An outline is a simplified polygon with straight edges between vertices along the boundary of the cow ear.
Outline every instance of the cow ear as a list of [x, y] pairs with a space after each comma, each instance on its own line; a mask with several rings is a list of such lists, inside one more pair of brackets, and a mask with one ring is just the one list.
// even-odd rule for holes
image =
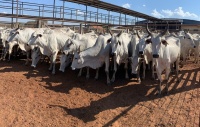
[[161, 41], [163, 45], [167, 46], [168, 44], [166, 40], [163, 40]]
[[39, 37], [42, 37], [42, 34], [38, 34]]
[[151, 39], [147, 39], [145, 42], [146, 42], [146, 44], [152, 43]]
[[111, 38], [107, 40], [107, 43], [111, 43]]

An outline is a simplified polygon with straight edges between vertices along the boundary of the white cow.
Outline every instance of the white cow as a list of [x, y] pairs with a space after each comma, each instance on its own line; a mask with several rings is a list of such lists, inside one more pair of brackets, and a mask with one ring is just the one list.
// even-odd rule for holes
[[129, 57], [130, 57], [134, 58], [136, 54], [135, 49], [136, 51], [136, 45], [138, 44], [139, 40], [139, 38], [135, 35], [130, 34], [122, 32], [118, 33], [120, 34], [114, 35], [113, 33], [111, 40], [111, 44], [112, 52], [114, 63], [114, 70], [113, 75], [111, 81], [114, 82], [115, 80], [115, 76], [117, 69], [117, 65], [120, 65], [121, 63], [125, 63], [124, 67], [125, 69], [125, 78], [127, 79], [129, 78], [128, 73], [128, 61]]
[[[137, 74], [140, 72], [140, 66], [142, 65], [140, 65], [142, 62], [143, 66], [143, 74], [142, 79], [145, 79], [145, 75], [146, 65], [147, 63], [149, 68], [150, 68], [150, 62], [152, 62], [151, 66], [152, 74], [152, 79], [154, 79], [155, 78], [154, 73], [154, 65], [152, 53], [152, 46], [150, 42], [150, 38], [147, 36], [145, 36], [141, 38], [139, 34], [137, 32], [138, 37], [140, 38], [139, 43], [139, 53], [138, 51], [139, 55], [137, 59], [136, 57], [133, 63], [136, 63], [134, 64], [138, 66], [135, 67], [135, 71], [132, 73]], [[139, 82], [140, 80], [138, 76]]]
[[194, 38], [189, 32], [185, 32], [181, 31], [178, 33], [178, 36], [174, 35], [172, 35], [180, 39], [181, 45], [181, 57], [183, 60], [182, 64], [183, 66], [186, 62], [186, 59], [189, 54], [189, 50], [193, 49], [197, 47], [195, 43], [194, 42]]
[[[44, 50], [41, 46], [39, 47], [34, 50], [32, 50], [32, 56], [31, 54], [32, 62], [31, 66], [35, 68], [36, 68], [36, 66], [38, 62], [41, 58], [45, 58], [47, 56], [45, 55], [44, 55], [40, 52]], [[76, 33], [72, 30], [69, 28], [56, 28], [54, 29], [53, 30], [53, 31], [58, 32], [66, 33], [68, 37], [74, 37], [74, 36]], [[66, 68], [63, 66], [66, 66], [66, 62], [68, 64], [70, 63], [66, 61], [68, 59], [69, 61], [71, 57], [68, 57], [63, 54], [62, 53], [60, 59], [62, 60], [61, 63], [62, 68]], [[41, 31], [41, 29], [39, 29], [35, 31], [32, 35], [33, 36], [37, 36], [34, 34], [38, 33], [36, 34], [48, 34], [52, 32], [52, 29], [46, 29]]]
[[[29, 47], [28, 42], [31, 37], [32, 33], [36, 31], [37, 30], [39, 29], [36, 28], [23, 28], [25, 29], [20, 30], [22, 29], [18, 29], [11, 31], [9, 36], [7, 40], [7, 41], [9, 44], [9, 51], [12, 51], [13, 46], [17, 44], [18, 44], [21, 50], [26, 52], [27, 57], [25, 65], [27, 65], [29, 61], [29, 58], [31, 51], [34, 47], [35, 46], [30, 46]], [[41, 27], [40, 29], [43, 30]], [[19, 43], [16, 43], [17, 42]]]
[[[67, 40], [69, 41], [68, 44], [70, 45], [65, 46], [64, 49], [65, 56], [60, 57], [62, 58], [61, 60], [60, 71], [63, 71], [63, 73], [66, 66], [66, 57], [68, 57], [65, 55], [74, 54], [76, 52], [80, 52], [86, 49], [91, 47], [95, 44], [97, 37], [97, 35], [93, 33], [88, 33], [84, 34], [76, 34], [74, 38], [72, 39]], [[89, 78], [89, 68], [87, 68], [87, 73], [86, 78]], [[78, 76], [81, 76], [82, 71], [82, 67], [79, 72]], [[63, 62], [64, 60], [65, 62]]]
[[200, 49], [200, 35], [198, 34], [193, 34], [192, 37], [193, 35], [195, 46], [196, 44], [196, 47], [191, 49], [194, 53], [195, 58], [194, 62], [198, 64], [199, 63]]
[[39, 31], [35, 31], [32, 36], [29, 40], [28, 44], [31, 45], [35, 45], [39, 46], [40, 50], [42, 54], [48, 56], [50, 59], [51, 64], [50, 65], [49, 70], [52, 70], [52, 74], [55, 74], [55, 66], [57, 55], [59, 51], [63, 51], [64, 44], [65, 45], [67, 45], [66, 41], [70, 38], [67, 33], [59, 30], [52, 30], [48, 33], [43, 33]]
[[176, 63], [176, 73], [178, 81], [179, 81], [178, 75], [180, 54], [181, 46], [180, 39], [173, 37], [169, 37], [165, 39], [166, 40], [161, 39], [163, 35], [167, 32], [167, 30], [162, 33], [158, 34], [151, 33], [148, 28], [148, 23], [147, 25], [147, 31], [150, 35], [151, 36], [152, 50], [153, 54], [153, 58], [155, 61], [156, 70], [158, 78], [160, 82], [159, 85], [159, 94], [161, 94], [161, 86], [162, 80], [161, 75], [164, 69], [165, 71], [165, 78], [167, 81], [166, 86], [166, 90], [168, 93], [168, 80], [170, 71], [170, 67], [175, 61]]
[[[109, 71], [109, 61], [111, 49], [110, 43], [108, 43], [108, 41], [111, 37], [110, 34], [106, 34], [108, 35], [99, 35], [96, 41], [95, 45], [79, 53], [75, 53], [72, 64], [71, 66], [73, 70], [77, 69], [78, 68], [89, 67], [93, 69], [97, 69], [103, 65], [105, 62], [105, 70], [107, 77], [107, 84], [110, 84]], [[96, 73], [95, 79], [98, 79], [98, 70]]]
[[[2, 29], [0, 32], [0, 39], [2, 39], [2, 45], [3, 47], [2, 52], [1, 59], [5, 60], [5, 58], [7, 54], [8, 49], [9, 49], [10, 45], [11, 44], [7, 43], [7, 40], [9, 36], [11, 31], [13, 30], [11, 29], [7, 29], [9, 28], [5, 29]], [[15, 41], [14, 40], [13, 45], [12, 47], [17, 44], [17, 41]], [[10, 53], [11, 55], [12, 50], [9, 50], [9, 55]], [[10, 60], [10, 54], [9, 56], [8, 60]]]

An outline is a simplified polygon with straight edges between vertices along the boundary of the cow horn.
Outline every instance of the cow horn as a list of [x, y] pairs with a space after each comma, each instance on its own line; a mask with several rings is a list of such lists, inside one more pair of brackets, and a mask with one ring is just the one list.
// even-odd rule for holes
[[136, 32], [139, 39], [141, 39], [140, 35], [139, 34], [138, 29], [137, 32]]
[[149, 29], [148, 26], [148, 22], [147, 20], [146, 30], [149, 35], [153, 35], [152, 34]]
[[169, 27], [168, 21], [167, 23], [167, 27], [166, 27], [164, 32], [160, 34], [162, 35], [160, 36], [164, 36], [168, 31]]
[[122, 33], [124, 31], [121, 31], [117, 36], [119, 37]]
[[113, 33], [112, 32], [109, 28], [109, 32], [112, 37]]

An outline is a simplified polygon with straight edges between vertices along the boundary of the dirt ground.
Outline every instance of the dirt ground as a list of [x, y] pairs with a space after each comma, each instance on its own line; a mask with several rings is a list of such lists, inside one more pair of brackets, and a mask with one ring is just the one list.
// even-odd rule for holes
[[162, 93], [161, 97], [157, 95], [157, 81], [151, 80], [150, 77], [150, 72], [147, 71], [147, 78], [140, 84], [135, 81], [135, 79], [125, 80], [123, 71], [117, 73], [116, 78], [116, 82], [110, 86], [105, 85], [106, 79], [104, 69], [100, 70], [99, 80], [94, 80], [94, 70], [91, 70], [90, 80], [85, 80], [85, 74], [81, 77], [77, 78], [78, 71], [73, 71], [68, 67], [64, 73], [58, 71], [59, 65], [57, 64], [56, 75], [52, 75], [48, 70], [48, 65], [45, 63], [39, 64], [37, 68], [33, 69], [29, 66], [24, 66], [25, 60], [13, 60], [9, 62], [0, 61], [0, 127], [175, 127], [199, 127], [200, 121], [200, 65], [194, 64], [190, 61], [182, 68], [179, 75], [181, 82], [177, 84], [175, 75], [172, 74], [169, 80], [169, 94]]

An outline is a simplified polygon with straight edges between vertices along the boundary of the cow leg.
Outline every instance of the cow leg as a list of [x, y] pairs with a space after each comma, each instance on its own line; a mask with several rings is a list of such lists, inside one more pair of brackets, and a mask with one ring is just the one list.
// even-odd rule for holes
[[141, 82], [140, 75], [140, 70], [141, 62], [139, 62], [137, 69], [137, 82], [140, 83]]
[[52, 56], [52, 68], [53, 66], [52, 70], [52, 74], [55, 74], [55, 67], [57, 54], [59, 52], [55, 52]]
[[95, 80], [97, 80], [99, 76], [99, 68], [97, 68], [96, 71]]
[[5, 48], [2, 49], [1, 60], [4, 58]]
[[165, 73], [166, 86], [165, 88], [166, 90], [167, 95], [168, 93], [168, 81], [170, 72], [171, 68], [170, 70], [170, 64], [168, 68], [166, 68]]
[[156, 67], [156, 70], [159, 81], [159, 85], [158, 94], [161, 95], [161, 92], [162, 80], [161, 76], [162, 72], [163, 71], [159, 70], [160, 69]]
[[142, 79], [145, 79], [145, 73], [146, 67], [146, 63], [147, 62], [143, 61], [143, 75]]
[[78, 76], [79, 78], [82, 74], [82, 67], [79, 71]]
[[187, 55], [184, 51], [183, 56], [183, 60], [182, 64], [185, 65], [186, 63], [186, 55]]
[[117, 58], [114, 58], [114, 68], [112, 77], [111, 82], [114, 82], [115, 80], [115, 76], [117, 69], [117, 64], [115, 59]]
[[[3, 60], [5, 60], [6, 59], [7, 51], [8, 50], [4, 49]], [[10, 54], [9, 53], [9, 55], [10, 55]]]
[[180, 82], [180, 80], [178, 76], [179, 74], [179, 65], [180, 57], [178, 57], [178, 59], [176, 61], [176, 70], [177, 82]]
[[108, 56], [106, 59], [105, 57], [105, 70], [107, 78], [107, 85], [110, 85], [109, 70], [109, 61], [110, 63], [109, 58]]
[[29, 51], [26, 51], [26, 57], [27, 57], [25, 65], [28, 65], [29, 61], [29, 57], [30, 53]]
[[155, 78], [154, 71], [155, 73], [154, 68], [154, 64], [153, 60], [151, 65], [152, 75], [152, 79], [156, 79]]
[[86, 79], [89, 79], [90, 76], [89, 71], [89, 67], [87, 67]]
[[51, 71], [52, 70], [53, 64], [52, 56], [50, 56], [50, 64], [49, 71]]
[[128, 72], [128, 61], [127, 61], [124, 66], [125, 72], [125, 78], [128, 79], [129, 79]]

